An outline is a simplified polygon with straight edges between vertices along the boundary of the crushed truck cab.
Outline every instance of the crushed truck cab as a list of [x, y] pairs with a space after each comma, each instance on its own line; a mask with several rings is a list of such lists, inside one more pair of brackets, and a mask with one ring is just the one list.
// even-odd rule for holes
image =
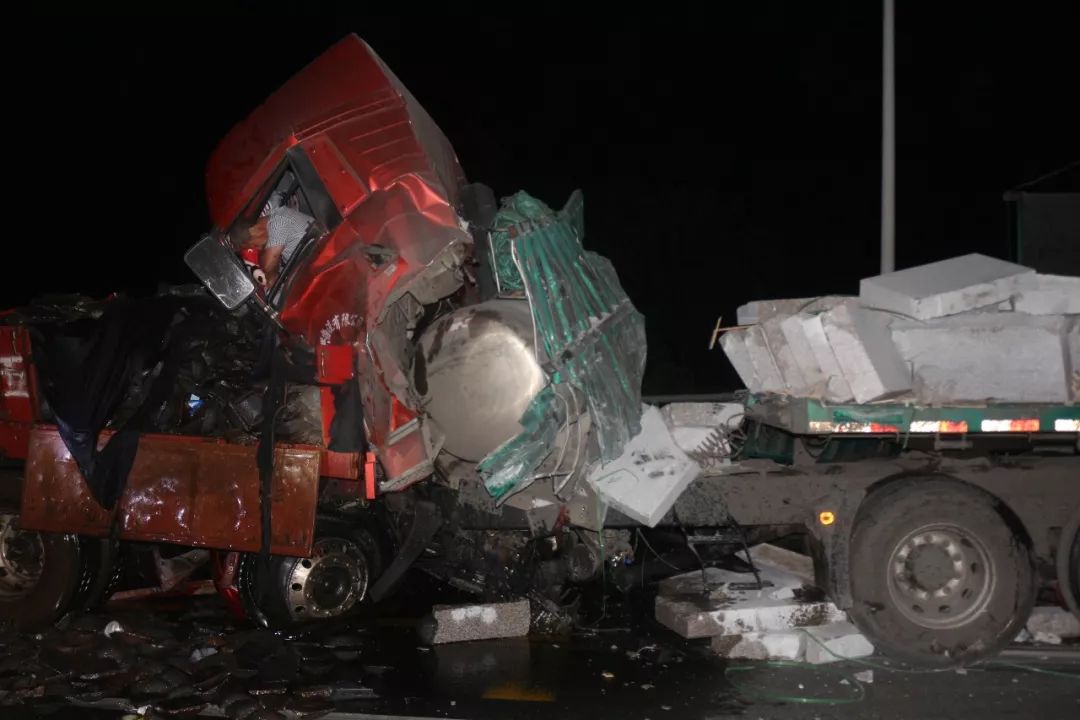
[[[22, 473], [19, 526], [25, 531], [76, 534], [81, 542], [149, 541], [216, 551], [217, 585], [245, 605], [246, 614], [268, 622], [334, 616], [387, 592], [440, 533], [499, 528], [537, 538], [574, 527], [592, 535], [582, 541], [593, 569], [602, 515], [585, 475], [594, 461], [615, 459], [639, 429], [645, 355], [644, 321], [623, 291], [611, 263], [584, 249], [584, 202], [579, 191], [557, 210], [521, 191], [499, 201], [487, 186], [469, 182], [446, 136], [364, 40], [346, 36], [289, 80], [222, 138], [208, 162], [205, 182], [212, 227], [184, 256], [200, 285], [169, 289], [150, 299], [46, 299], [3, 316], [12, 333], [4, 389], [3, 448]], [[273, 268], [243, 229], [281, 209], [310, 221]], [[337, 597], [318, 596], [319, 573], [345, 580]], [[271, 572], [249, 560], [261, 553], [275, 558]]]

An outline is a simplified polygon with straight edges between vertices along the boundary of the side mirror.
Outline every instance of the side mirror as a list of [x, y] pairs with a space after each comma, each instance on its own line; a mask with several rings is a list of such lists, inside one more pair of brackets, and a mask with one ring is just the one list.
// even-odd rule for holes
[[253, 280], [236, 255], [215, 238], [209, 235], [204, 235], [199, 242], [185, 253], [185, 263], [219, 301], [229, 310], [235, 309], [254, 295], [256, 288]]

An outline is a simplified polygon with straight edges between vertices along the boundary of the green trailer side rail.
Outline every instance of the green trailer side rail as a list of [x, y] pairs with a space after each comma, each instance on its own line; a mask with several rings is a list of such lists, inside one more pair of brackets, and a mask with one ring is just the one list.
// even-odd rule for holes
[[748, 395], [745, 401], [748, 416], [797, 435], [863, 434], [868, 435], [927, 435], [993, 433], [1080, 433], [1080, 406], [1052, 404], [996, 404], [930, 407], [897, 403], [849, 404], [829, 404], [816, 399], [769, 395]]

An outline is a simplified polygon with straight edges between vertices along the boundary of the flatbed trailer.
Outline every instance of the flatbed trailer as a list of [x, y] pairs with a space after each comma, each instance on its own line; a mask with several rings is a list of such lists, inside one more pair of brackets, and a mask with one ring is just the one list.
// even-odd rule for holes
[[1014, 639], [1025, 623], [1040, 589], [1054, 591], [1077, 614], [1080, 588], [1080, 406], [1004, 405], [927, 408], [900, 404], [830, 405], [813, 399], [743, 396], [746, 412], [739, 431], [745, 438], [734, 459], [709, 468], [679, 497], [668, 520], [687, 526], [711, 526], [727, 515], [746, 528], [775, 527], [778, 534], [790, 531], [807, 532], [814, 557], [817, 583], [885, 653], [921, 664], [953, 664], [987, 656]]

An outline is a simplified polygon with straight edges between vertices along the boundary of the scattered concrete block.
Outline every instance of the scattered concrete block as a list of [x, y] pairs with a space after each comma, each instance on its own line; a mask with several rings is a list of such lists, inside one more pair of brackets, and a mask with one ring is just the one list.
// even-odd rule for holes
[[794, 628], [807, 627], [845, 620], [845, 614], [829, 602], [802, 602], [792, 599], [767, 599], [737, 602], [710, 599], [700, 596], [680, 596], [670, 597], [658, 595], [655, 602], [655, 616], [657, 621], [685, 638], [714, 637], [720, 635], [741, 635], [752, 632], [790, 631]]
[[665, 515], [690, 483], [700, 472], [700, 466], [680, 449], [668, 428], [659, 409], [643, 404], [641, 431], [627, 443], [621, 455], [607, 464], [597, 463], [588, 475], [588, 482], [607, 505], [650, 527], [655, 526]]
[[761, 383], [757, 375], [750, 357], [747, 341], [748, 329], [739, 329], [727, 332], [722, 335], [720, 341], [722, 349], [746, 388], [755, 393], [760, 392]]
[[1023, 289], [1025, 280], [1036, 273], [1032, 269], [979, 254], [969, 254], [861, 280], [859, 298], [866, 307], [889, 310], [922, 320], [942, 317], [994, 305], [1008, 299]]
[[1067, 610], [1059, 607], [1049, 606], [1041, 606], [1034, 608], [1025, 626], [1027, 630], [1034, 634], [1043, 633], [1055, 635], [1061, 638], [1075, 638], [1080, 637], [1080, 619]]
[[1066, 333], [1073, 320], [1064, 316], [1034, 316], [1021, 313], [975, 312], [922, 322], [896, 319], [891, 326], [893, 339], [902, 357], [910, 366], [914, 375], [914, 392], [920, 402], [933, 404], [973, 401], [1042, 402], [1063, 403], [1070, 401], [1071, 393], [1066, 357]]
[[844, 377], [851, 389], [855, 400], [861, 404], [906, 393], [911, 390], [910, 373], [895, 345], [887, 327], [891, 318], [886, 314], [864, 309], [852, 304], [841, 304], [821, 316], [824, 330]]
[[761, 324], [762, 332], [770, 352], [783, 380], [786, 392], [793, 395], [804, 395], [809, 393], [811, 389], [801, 368], [799, 360], [790, 344], [788, 343], [782, 330], [783, 316], [770, 318]]
[[669, 597], [706, 597], [712, 601], [729, 603], [744, 602], [755, 602], [760, 600], [791, 599], [808, 583], [796, 575], [781, 568], [764, 567], [758, 568], [762, 583], [762, 588], [752, 587], [757, 584], [753, 572], [742, 573], [710, 567], [706, 568], [705, 579], [708, 587], [702, 591], [702, 573], [697, 570], [663, 579], [658, 586], [658, 594]]
[[781, 571], [807, 585], [812, 585], [815, 581], [815, 575], [813, 561], [811, 557], [768, 543], [761, 543], [750, 547], [750, 555], [755, 565], [764, 571]]
[[422, 639], [429, 644], [441, 644], [477, 640], [526, 636], [529, 631], [531, 618], [529, 600], [522, 600], [513, 602], [467, 605], [437, 605], [433, 607], [431, 615], [421, 628]]
[[848, 402], [854, 399], [853, 391], [844, 376], [834, 351], [826, 335], [821, 314], [814, 314], [806, 317], [803, 321], [803, 328], [813, 356], [825, 379], [824, 399], [834, 402]]
[[805, 631], [809, 636], [806, 642], [805, 661], [812, 664], [820, 664], [839, 661], [840, 659], [859, 658], [871, 655], [874, 651], [872, 644], [849, 622], [844, 620], [823, 625], [807, 627]]
[[671, 403], [661, 408], [661, 413], [678, 447], [686, 453], [697, 452], [717, 428], [735, 428], [740, 423], [745, 412], [745, 407], [740, 403]]
[[764, 633], [756, 632], [733, 635], [716, 636], [711, 641], [711, 647], [719, 656], [735, 659], [764, 660], [781, 659], [798, 661], [803, 659], [805, 652], [806, 635], [798, 631]]
[[817, 297], [786, 299], [775, 299], [751, 301], [737, 308], [737, 321], [739, 325], [749, 325], [763, 323], [773, 317], [792, 315], [801, 312], [820, 312], [831, 308], [840, 303], [853, 299], [853, 296], [830, 295]]
[[1025, 277], [1022, 290], [1014, 297], [1012, 307], [1015, 311], [1035, 315], [1080, 314], [1080, 277], [1038, 274]]

